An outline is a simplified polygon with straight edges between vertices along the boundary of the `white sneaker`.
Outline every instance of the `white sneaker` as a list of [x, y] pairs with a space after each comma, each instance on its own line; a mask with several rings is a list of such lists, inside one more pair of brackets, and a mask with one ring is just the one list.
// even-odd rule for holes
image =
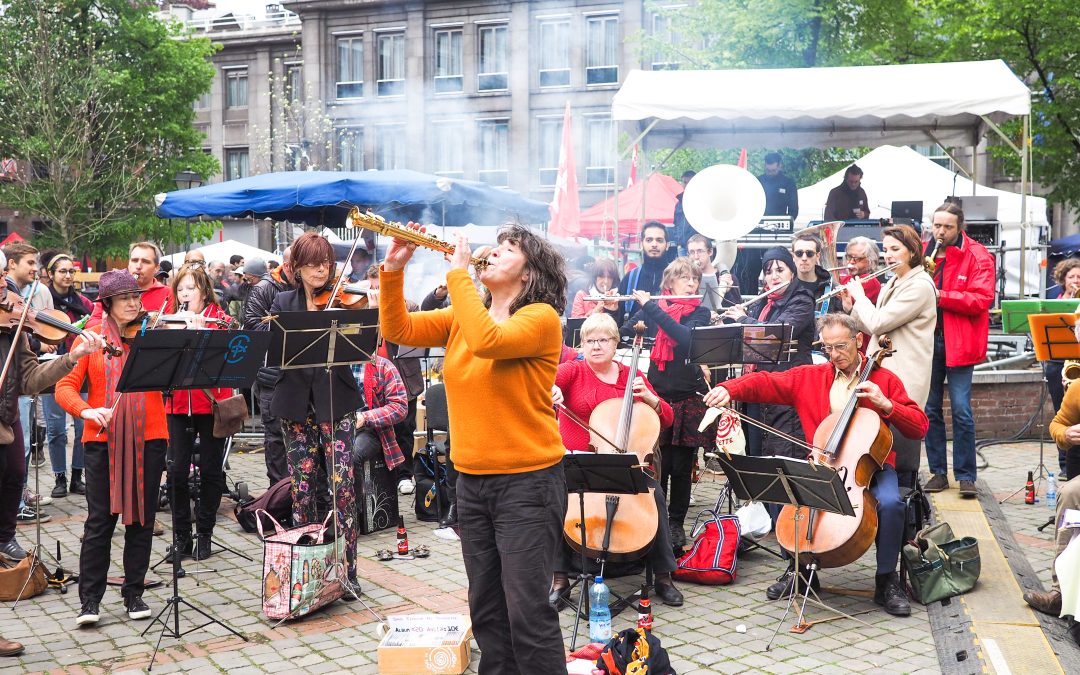
[[40, 495], [33, 492], [27, 489], [24, 493], [24, 502], [32, 507], [52, 505], [53, 499], [50, 495], [41, 494]]
[[398, 485], [398, 490], [401, 495], [408, 495], [413, 494], [415, 489], [415, 485], [412, 479], [402, 479]]
[[692, 494], [689, 499], [689, 505], [696, 505], [696, 499]]

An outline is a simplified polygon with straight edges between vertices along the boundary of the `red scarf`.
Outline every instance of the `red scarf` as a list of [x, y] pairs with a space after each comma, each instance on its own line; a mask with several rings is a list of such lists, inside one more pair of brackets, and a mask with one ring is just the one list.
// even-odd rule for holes
[[[121, 514], [123, 525], [144, 524], [145, 486], [144, 463], [145, 441], [145, 393], [127, 392], [120, 396], [110, 423], [107, 428], [108, 440], [110, 495], [110, 513]], [[105, 357], [106, 407], [111, 407], [116, 401], [118, 395], [116, 389], [125, 363], [131, 350], [125, 344], [122, 357]], [[110, 344], [123, 345], [118, 326], [111, 316], [106, 315], [101, 329]]]
[[767, 301], [758, 316], [758, 321], [765, 321], [775, 302], [782, 298], [788, 289], [788, 287], [785, 287], [767, 294]]
[[[667, 363], [674, 359], [674, 348], [676, 343], [663, 329], [658, 327], [651, 353], [651, 361], [658, 370], [665, 371]], [[701, 299], [665, 300], [662, 295], [672, 295], [671, 290], [664, 290], [661, 297], [657, 302], [660, 308], [677, 323], [681, 323], [681, 319], [690, 314], [700, 305]]]

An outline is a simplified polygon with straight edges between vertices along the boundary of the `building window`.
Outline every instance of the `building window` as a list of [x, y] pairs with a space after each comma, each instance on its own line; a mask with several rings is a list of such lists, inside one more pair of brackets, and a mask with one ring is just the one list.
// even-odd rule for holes
[[555, 186], [557, 177], [559, 164], [559, 157], [562, 143], [563, 121], [562, 117], [539, 118], [538, 129], [538, 149], [539, 185], [546, 187]]
[[375, 139], [375, 148], [374, 169], [379, 170], [405, 169], [405, 154], [406, 142], [404, 125], [383, 125], [378, 127]]
[[585, 181], [586, 185], [610, 185], [614, 183], [615, 126], [609, 117], [592, 117], [586, 119], [586, 160]]
[[336, 129], [336, 140], [338, 163], [341, 171], [364, 171], [363, 129], [356, 127], [346, 127]]
[[[652, 18], [652, 35], [657, 44], [657, 48], [653, 54], [651, 66], [653, 70], [677, 70], [681, 64], [674, 58], [672, 51], [660, 49], [660, 45], [673, 47], [679, 45], [683, 37], [672, 28], [673, 21], [671, 15], [661, 14], [655, 14]], [[664, 8], [670, 11], [676, 8]]]
[[460, 122], [443, 122], [431, 124], [434, 155], [433, 172], [438, 175], [459, 178], [464, 177], [464, 124]]
[[459, 28], [453, 29], [440, 29], [435, 31], [435, 48], [434, 89], [436, 93], [463, 92], [463, 31]]
[[545, 87], [569, 86], [570, 82], [570, 24], [568, 20], [553, 20], [540, 22], [540, 42], [539, 87]]
[[211, 106], [211, 92], [207, 91], [201, 95], [194, 103], [194, 110], [208, 110]]
[[619, 16], [598, 16], [588, 18], [587, 25], [586, 85], [593, 85], [618, 83], [618, 68], [620, 47], [619, 24]]
[[247, 107], [247, 69], [227, 70], [226, 81], [226, 107], [230, 108]]
[[509, 185], [509, 120], [485, 120], [478, 123], [480, 156], [479, 179], [491, 185], [504, 187]]
[[9, 233], [9, 226], [7, 221], [0, 221], [0, 233], [5, 239]]
[[238, 148], [236, 149], [226, 149], [225, 153], [226, 167], [225, 180], [233, 180], [249, 176], [249, 154], [247, 148]]
[[342, 99], [359, 98], [363, 96], [363, 42], [361, 37], [337, 38], [337, 62], [336, 99]]
[[286, 66], [283, 84], [283, 90], [284, 100], [291, 104], [298, 104], [302, 102], [303, 98], [302, 75], [302, 64], [288, 64]]
[[479, 30], [479, 57], [478, 90], [485, 91], [504, 90], [508, 88], [508, 28], [505, 24], [481, 26]]
[[400, 96], [405, 94], [405, 38], [404, 33], [384, 33], [379, 35], [377, 39], [378, 59], [377, 96]]
[[303, 170], [306, 153], [301, 145], [291, 143], [286, 145], [286, 154], [285, 158], [286, 164], [286, 170], [291, 171], [299, 171]]

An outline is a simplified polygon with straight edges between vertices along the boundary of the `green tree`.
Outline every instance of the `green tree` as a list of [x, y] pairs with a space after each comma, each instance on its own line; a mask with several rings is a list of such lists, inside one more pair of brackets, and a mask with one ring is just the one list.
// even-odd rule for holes
[[153, 194], [172, 189], [175, 172], [189, 167], [206, 178], [220, 171], [215, 159], [201, 152], [202, 134], [193, 128], [193, 102], [209, 88], [215, 70], [208, 59], [215, 49], [207, 39], [180, 36], [179, 29], [156, 19], [154, 2], [140, 0], [12, 0], [0, 15], [0, 114], [0, 156], [18, 160], [21, 174], [15, 181], [0, 186], [0, 204], [41, 216], [47, 224], [40, 243], [99, 255], [125, 251], [129, 242], [143, 237], [170, 244], [185, 240], [188, 226], [153, 217]]

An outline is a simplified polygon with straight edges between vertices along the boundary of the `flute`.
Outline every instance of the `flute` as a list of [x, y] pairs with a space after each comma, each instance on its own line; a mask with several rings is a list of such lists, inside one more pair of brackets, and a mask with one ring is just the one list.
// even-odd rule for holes
[[732, 307], [739, 307], [744, 309], [751, 304], [760, 300], [777, 291], [784, 289], [794, 281], [795, 277], [790, 280], [782, 283], [776, 286], [750, 298], [746, 299], [741, 302], [731, 306]]
[[[894, 263], [872, 273], [864, 277], [859, 278], [864, 281], [883, 275], [895, 269], [900, 263]], [[823, 295], [815, 302], [819, 304], [834, 297], [839, 295], [845, 291], [845, 288], [841, 287]]]
[[[630, 301], [635, 299], [635, 295], [596, 295], [592, 296], [583, 296], [583, 301], [597, 302], [620, 301]], [[657, 300], [665, 299], [668, 300], [685, 300], [702, 299], [704, 295], [651, 295], [652, 299]]]

